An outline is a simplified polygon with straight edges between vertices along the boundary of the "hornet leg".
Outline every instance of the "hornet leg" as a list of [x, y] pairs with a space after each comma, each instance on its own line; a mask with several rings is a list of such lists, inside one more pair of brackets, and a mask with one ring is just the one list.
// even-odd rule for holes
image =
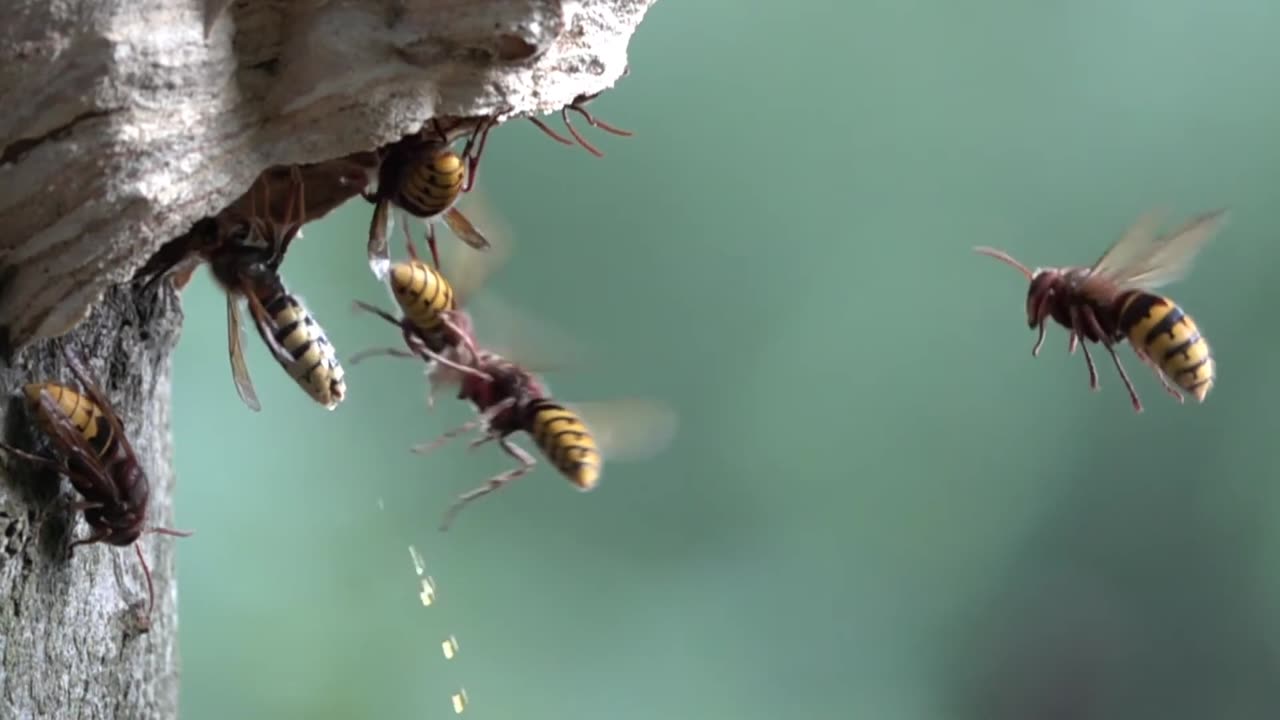
[[69, 505], [69, 509], [72, 514], [76, 514], [90, 510], [104, 507], [103, 503], [94, 501], [78, 500], [70, 503]]
[[487, 382], [492, 380], [491, 376], [478, 369], [461, 364], [429, 349], [422, 347], [422, 353], [429, 359], [454, 370], [461, 373], [470, 375]]
[[448, 367], [460, 373], [473, 376], [486, 382], [492, 381], [492, 376], [476, 368], [456, 362], [450, 358], [427, 347], [425, 343], [416, 335], [409, 325], [405, 324], [403, 328], [406, 343], [416, 352], [419, 358], [428, 362], [435, 362], [443, 366]]
[[453, 318], [463, 316], [462, 311], [454, 310], [447, 310], [440, 313], [443, 324], [448, 329], [458, 338], [460, 343], [472, 354], [473, 358], [478, 359], [480, 354], [475, 344], [474, 339], [470, 333], [464, 331], [460, 325], [455, 322]]
[[478, 167], [487, 139], [488, 134], [494, 123], [496, 115], [490, 117], [478, 124], [464, 147], [462, 156], [467, 162], [467, 180], [462, 192], [470, 192], [474, 186], [478, 173]]
[[94, 529], [89, 535], [84, 538], [77, 540], [71, 542], [68, 547], [68, 555], [72, 554], [77, 546], [88, 545], [103, 541], [111, 532], [109, 528], [102, 528], [100, 529]]
[[440, 531], [446, 531], [461, 508], [471, 501], [488, 494], [519, 478], [527, 473], [535, 464], [535, 459], [527, 452], [514, 444], [506, 438], [500, 438], [499, 443], [505, 452], [514, 458], [520, 463], [518, 467], [495, 476], [489, 480], [485, 484], [459, 496], [446, 512], [440, 527]]
[[365, 359], [375, 356], [388, 356], [400, 358], [418, 359], [418, 356], [408, 351], [399, 348], [389, 347], [383, 348], [373, 348], [364, 350], [354, 354], [348, 359], [348, 363], [353, 366]]
[[360, 300], [353, 301], [353, 310], [367, 312], [375, 315], [395, 326], [402, 327], [401, 321], [382, 309]]
[[66, 465], [58, 461], [19, 449], [8, 444], [0, 441], [0, 448], [9, 454], [22, 459], [36, 466], [52, 470], [64, 475], [70, 475], [70, 470]]
[[479, 447], [498, 438], [496, 434], [490, 433], [472, 442], [468, 445], [468, 449], [474, 449]]
[[434, 264], [437, 269], [441, 268], [435, 232], [435, 225], [433, 221], [429, 219], [426, 221], [427, 227], [427, 231], [426, 236], [429, 248]]
[[147, 586], [148, 596], [147, 610], [143, 626], [149, 628], [151, 615], [154, 604], [154, 591], [153, 582], [149, 567], [141, 550], [140, 543], [135, 541], [134, 546], [136, 555], [144, 573]]
[[476, 419], [465, 423], [451, 430], [441, 434], [436, 440], [428, 443], [422, 443], [412, 446], [410, 450], [416, 454], [426, 454], [442, 446], [452, 439], [480, 428], [483, 424], [482, 420]]
[[1037, 340], [1032, 352], [1033, 357], [1036, 357], [1041, 349], [1045, 339], [1047, 320], [1050, 314], [1047, 309], [1048, 300], [1046, 296], [1035, 309], [1035, 316], [1039, 321], [1039, 332]]
[[1119, 374], [1129, 394], [1135, 412], [1142, 412], [1142, 405], [1135, 388], [1131, 380], [1120, 361], [1115, 351], [1113, 342], [1102, 330], [1101, 326], [1092, 308], [1086, 308], [1079, 312], [1092, 331], [1096, 333], [1111, 356]]
[[[1099, 387], [1099, 380], [1096, 366], [1091, 356], [1087, 343], [1082, 342], [1080, 346], [1083, 351], [1087, 364], [1090, 378], [1090, 388], [1096, 391]], [[1077, 308], [1073, 306], [1070, 312], [1073, 328], [1073, 333], [1084, 337], [1080, 314]]]
[[1163, 387], [1169, 393], [1180, 403], [1184, 402], [1184, 398], [1181, 392], [1171, 384], [1162, 369], [1143, 351], [1134, 346], [1134, 351], [1141, 361], [1153, 370], [1153, 371], [1160, 380]]
[[586, 119], [591, 126], [618, 136], [629, 137], [634, 135], [634, 132], [618, 128], [596, 118], [579, 103], [575, 103], [564, 110], [573, 109]]
[[553, 130], [540, 119], [529, 115], [527, 119], [534, 123], [537, 127], [554, 140], [564, 145], [573, 146], [573, 141], [563, 137]]
[[1033, 357], [1036, 357], [1040, 351], [1044, 342], [1046, 334], [1046, 323], [1042, 320], [1039, 326], [1039, 331], [1037, 341], [1034, 346], [1032, 352]]
[[439, 447], [452, 439], [485, 426], [489, 424], [496, 417], [513, 406], [515, 402], [515, 398], [507, 398], [484, 411], [479, 417], [443, 434], [433, 442], [416, 445], [411, 448], [411, 452], [418, 454], [425, 454]]
[[161, 527], [152, 527], [145, 530], [145, 532], [155, 534], [178, 537], [188, 537], [193, 535], [195, 531], [185, 531]]
[[[142, 626], [149, 627], [151, 614], [154, 604], [154, 591], [153, 582], [149, 567], [141, 550], [141, 543], [136, 541], [133, 544], [140, 564], [143, 570], [147, 585], [148, 593], [148, 601], [146, 618]], [[144, 532], [180, 537], [186, 537], [192, 535], [193, 531], [183, 531], [160, 527], [149, 528]]]
[[585, 139], [575, 128], [569, 118], [568, 112], [571, 107], [578, 111], [588, 118], [589, 124], [596, 125], [587, 113], [579, 107], [575, 106], [567, 106], [561, 110], [562, 119], [566, 127], [575, 140], [585, 149], [597, 158], [603, 158], [604, 154]]
[[[406, 218], [402, 218], [401, 226], [405, 237], [406, 247], [408, 257], [413, 261], [420, 262], [420, 258], [417, 252], [411, 232], [409, 228], [409, 223]], [[427, 227], [431, 228], [429, 222]]]
[[1136, 412], [1142, 412], [1143, 407], [1133, 384], [1118, 357], [1112, 344], [1108, 343], [1104, 345], [1112, 357], [1115, 365], [1125, 385], [1131, 400], [1131, 404]]

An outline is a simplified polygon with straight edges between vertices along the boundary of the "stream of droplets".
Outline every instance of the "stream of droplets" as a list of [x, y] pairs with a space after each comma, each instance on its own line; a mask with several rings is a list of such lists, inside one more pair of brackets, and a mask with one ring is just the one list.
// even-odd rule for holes
[[[431, 607], [435, 601], [436, 590], [433, 578], [427, 574], [425, 562], [421, 554], [413, 545], [409, 545], [409, 551], [413, 564], [415, 572], [419, 580], [419, 597], [424, 607]], [[459, 652], [459, 644], [455, 636], [449, 635], [441, 644], [442, 652], [446, 660], [453, 660]], [[455, 713], [460, 714], [464, 711], [468, 703], [468, 698], [465, 688], [460, 687], [458, 691], [452, 694], [450, 699]]]

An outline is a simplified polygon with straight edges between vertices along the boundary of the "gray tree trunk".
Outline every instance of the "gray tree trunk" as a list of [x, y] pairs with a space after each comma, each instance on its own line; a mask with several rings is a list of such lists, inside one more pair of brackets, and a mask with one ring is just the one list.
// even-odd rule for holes
[[[78, 497], [64, 478], [14, 458], [6, 458], [0, 492], [0, 607], [0, 718], [151, 718], [176, 716], [178, 670], [176, 662], [176, 586], [173, 581], [174, 543], [195, 540], [147, 534], [140, 542], [154, 577], [156, 596], [150, 631], [140, 635], [138, 621], [147, 601], [147, 587], [133, 550], [100, 544], [81, 546], [68, 558], [68, 542], [89, 532], [79, 513], [72, 514], [68, 504]], [[1, 409], [6, 440], [49, 456], [47, 445], [30, 423], [17, 389], [29, 381], [52, 381], [79, 388], [56, 345], [65, 344], [79, 354], [119, 415], [153, 488], [149, 523], [171, 527], [173, 475], [169, 426], [170, 356], [179, 336], [181, 313], [176, 295], [166, 284], [163, 291], [142, 298], [126, 287], [111, 289], [80, 327], [57, 342], [40, 344], [18, 354], [11, 366], [0, 369], [0, 383], [9, 393]]]
[[[63, 342], [78, 350], [116, 407], [153, 485], [149, 525], [170, 525], [173, 480], [169, 434], [170, 356], [179, 335], [181, 310], [171, 289], [140, 297], [127, 282], [162, 244], [234, 203], [269, 166], [323, 162], [369, 151], [417, 130], [433, 116], [514, 118], [551, 112], [612, 86], [625, 72], [628, 40], [654, 0], [102, 0], [89, 1], [0, 0], [0, 228], [0, 349], [13, 355], [0, 372], [0, 414], [6, 441], [30, 449], [35, 438], [19, 399], [24, 382], [73, 381], [55, 347]], [[169, 718], [177, 715], [176, 587], [173, 581], [173, 552], [189, 539], [147, 535], [141, 540], [157, 585], [151, 631], [136, 634], [135, 607], [147, 594], [132, 550], [86, 545], [66, 559], [67, 534], [84, 535], [87, 526], [67, 505], [75, 496], [64, 481], [12, 458], [0, 472], [0, 650], [0, 718]], [[311, 219], [341, 203], [340, 194], [310, 208]], [[355, 244], [351, 262], [363, 264], [363, 248]]]

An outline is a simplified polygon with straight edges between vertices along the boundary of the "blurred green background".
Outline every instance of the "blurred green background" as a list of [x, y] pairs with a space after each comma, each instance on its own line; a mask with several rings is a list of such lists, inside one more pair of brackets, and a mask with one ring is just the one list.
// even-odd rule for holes
[[[332, 415], [315, 405], [281, 373], [252, 334], [247, 345], [264, 412], [251, 414], [234, 394], [226, 361], [224, 302], [203, 270], [183, 297], [187, 320], [176, 364], [177, 524], [200, 534], [179, 546], [183, 717], [447, 718], [459, 686], [471, 697], [465, 718], [845, 718], [1278, 718], [1278, 472], [1273, 272], [1280, 255], [1274, 206], [1280, 192], [1279, 4], [1269, 0], [1034, 3], [1013, 0], [748, 3], [664, 0], [647, 15], [630, 47], [630, 74], [591, 109], [636, 136], [618, 139], [578, 124], [608, 157], [557, 145], [524, 120], [500, 127], [490, 139], [480, 186], [513, 230], [513, 256], [485, 287], [588, 346], [591, 361], [548, 376], [558, 397], [577, 401], [641, 395], [672, 403], [682, 418], [669, 451], [647, 462], [610, 464], [598, 491], [580, 494], [547, 467], [466, 509], [448, 534], [435, 528], [450, 499], [510, 464], [493, 446], [469, 453], [461, 442], [422, 458], [406, 449], [471, 417], [449, 397], [427, 413], [420, 365], [378, 358], [348, 369], [349, 399]], [[1088, 264], [1145, 208], [1168, 207], [1173, 220], [1226, 204], [1231, 222], [1170, 294], [1196, 318], [1215, 348], [1221, 380], [1204, 405], [1177, 405], [1127, 350], [1123, 356], [1148, 409], [1135, 416], [1105, 354], [1098, 352], [1102, 391], [1090, 393], [1083, 358], [1065, 354], [1066, 332], [1055, 328], [1035, 361], [1023, 312], [1025, 280], [970, 248], [995, 244], [1033, 265]], [[363, 262], [369, 205], [356, 201], [306, 230], [284, 270], [343, 354], [396, 341], [393, 328], [349, 310], [354, 297], [391, 305]], [[431, 608], [421, 604], [408, 545], [420, 549], [439, 592]], [[462, 651], [446, 662], [439, 644], [452, 633]]]

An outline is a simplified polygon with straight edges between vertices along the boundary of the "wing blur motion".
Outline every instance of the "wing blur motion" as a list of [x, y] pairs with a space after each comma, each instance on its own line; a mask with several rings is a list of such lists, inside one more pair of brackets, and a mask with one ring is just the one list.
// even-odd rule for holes
[[1177, 281], [1188, 273], [1198, 252], [1220, 228], [1227, 213], [1226, 209], [1216, 209], [1193, 218], [1180, 227], [1162, 236], [1156, 236], [1156, 230], [1160, 223], [1160, 213], [1150, 212], [1142, 215], [1093, 267], [1093, 273], [1103, 277], [1121, 287], [1151, 289]]
[[648, 459], [663, 452], [671, 444], [678, 429], [678, 415], [674, 409], [662, 402], [644, 398], [620, 398], [605, 401], [572, 403], [566, 405], [579, 415], [591, 432], [602, 455], [609, 460], [633, 461]]
[[1160, 210], [1151, 210], [1142, 214], [1102, 255], [1092, 267], [1092, 274], [1112, 277], [1120, 270], [1128, 266], [1148, 252], [1157, 240], [1157, 232], [1163, 220], [1164, 212]]
[[462, 212], [455, 205], [444, 212], [443, 219], [457, 237], [472, 248], [482, 250], [490, 247], [490, 242]]
[[[441, 250], [442, 260], [446, 269], [447, 278], [454, 289], [460, 305], [464, 305], [469, 297], [482, 288], [489, 277], [508, 260], [511, 250], [511, 230], [494, 209], [483, 191], [473, 190], [458, 202], [464, 205], [469, 216], [475, 218], [486, 230], [484, 252], [478, 252], [473, 247], [460, 247], [449, 243]], [[445, 216], [454, 232], [458, 232], [449, 219], [452, 215]], [[468, 219], [467, 226], [474, 228]]]
[[459, 306], [478, 318], [480, 344], [534, 372], [540, 373], [583, 366], [590, 354], [585, 345], [569, 332], [534, 314], [524, 310], [516, 303], [491, 290], [481, 292], [491, 275], [509, 260], [513, 246], [513, 231], [483, 191], [473, 190], [459, 203], [465, 203], [467, 213], [485, 227], [490, 245], [483, 253], [451, 243], [442, 251], [445, 274], [455, 291]]
[[1188, 274], [1197, 254], [1220, 229], [1226, 217], [1226, 209], [1219, 209], [1196, 217], [1163, 237], [1150, 253], [1118, 274], [1118, 281], [1122, 286], [1148, 288], [1154, 288], [1180, 280]]

